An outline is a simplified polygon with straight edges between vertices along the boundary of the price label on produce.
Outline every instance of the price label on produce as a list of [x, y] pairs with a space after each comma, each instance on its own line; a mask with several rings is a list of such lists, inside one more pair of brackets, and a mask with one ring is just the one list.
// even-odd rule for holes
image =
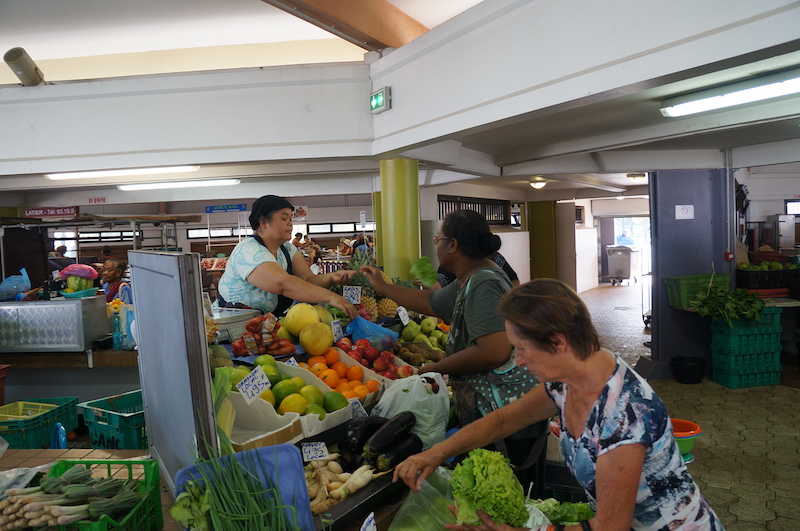
[[296, 368], [300, 368], [299, 364], [298, 363], [294, 357], [290, 357], [284, 361], [285, 364]]
[[301, 444], [303, 459], [305, 462], [322, 459], [326, 459], [330, 456], [326, 444], [321, 441], [317, 441], [315, 442], [309, 442]]
[[342, 328], [341, 323], [337, 318], [331, 322], [331, 326], [334, 337], [334, 341], [339, 341], [344, 335]]
[[350, 403], [351, 413], [351, 418], [367, 417], [368, 415], [362, 403], [357, 399], [351, 399]]
[[404, 326], [408, 324], [410, 320], [410, 318], [407, 310], [402, 306], [398, 306], [397, 310], [397, 314], [401, 321], [401, 322]]
[[343, 286], [343, 297], [353, 304], [356, 305], [361, 302], [361, 286]]
[[377, 529], [374, 512], [371, 512], [361, 526], [360, 531], [377, 531]]
[[236, 386], [239, 391], [245, 399], [247, 404], [251, 403], [265, 391], [271, 387], [270, 381], [260, 365], [254, 368], [246, 377], [239, 382]]

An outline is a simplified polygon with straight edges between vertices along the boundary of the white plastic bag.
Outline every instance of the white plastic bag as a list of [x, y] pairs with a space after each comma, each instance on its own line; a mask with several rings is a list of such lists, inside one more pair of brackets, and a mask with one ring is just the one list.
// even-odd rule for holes
[[450, 404], [447, 387], [440, 373], [430, 372], [394, 381], [386, 390], [372, 410], [370, 415], [379, 415], [389, 419], [402, 411], [410, 411], [415, 414], [416, 422], [412, 432], [418, 435], [422, 441], [424, 450], [445, 439]]

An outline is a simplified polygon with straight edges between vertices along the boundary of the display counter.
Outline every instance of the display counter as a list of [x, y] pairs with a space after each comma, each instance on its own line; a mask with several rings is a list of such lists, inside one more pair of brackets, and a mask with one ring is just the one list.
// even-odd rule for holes
[[0, 302], [0, 352], [85, 352], [90, 355], [93, 341], [110, 334], [110, 321], [107, 315], [105, 298], [100, 295], [75, 299], [59, 297], [50, 300], [32, 301], [12, 301]]

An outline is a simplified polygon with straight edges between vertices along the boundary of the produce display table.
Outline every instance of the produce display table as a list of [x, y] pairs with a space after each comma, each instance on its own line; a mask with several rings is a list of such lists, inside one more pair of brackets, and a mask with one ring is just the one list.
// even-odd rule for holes
[[138, 351], [124, 351], [108, 349], [90, 349], [85, 352], [14, 352], [0, 353], [0, 364], [10, 365], [14, 368], [52, 368], [56, 367], [67, 368], [120, 367], [138, 367]]

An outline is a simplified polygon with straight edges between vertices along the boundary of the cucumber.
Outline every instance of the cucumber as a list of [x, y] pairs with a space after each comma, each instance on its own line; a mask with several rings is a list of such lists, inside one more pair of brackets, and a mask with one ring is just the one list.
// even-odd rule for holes
[[381, 452], [405, 438], [414, 426], [416, 421], [415, 415], [409, 411], [404, 411], [396, 415], [390, 419], [371, 436], [364, 445], [363, 450], [363, 455], [367, 460], [376, 459]]
[[355, 453], [361, 453], [366, 442], [374, 433], [388, 421], [387, 417], [375, 416], [370, 416], [354, 418], [348, 421], [345, 429], [344, 442], [345, 448]]
[[415, 433], [409, 433], [402, 441], [397, 444], [391, 446], [378, 455], [376, 462], [376, 469], [381, 472], [391, 469], [410, 456], [422, 451], [423, 444], [420, 438]]

